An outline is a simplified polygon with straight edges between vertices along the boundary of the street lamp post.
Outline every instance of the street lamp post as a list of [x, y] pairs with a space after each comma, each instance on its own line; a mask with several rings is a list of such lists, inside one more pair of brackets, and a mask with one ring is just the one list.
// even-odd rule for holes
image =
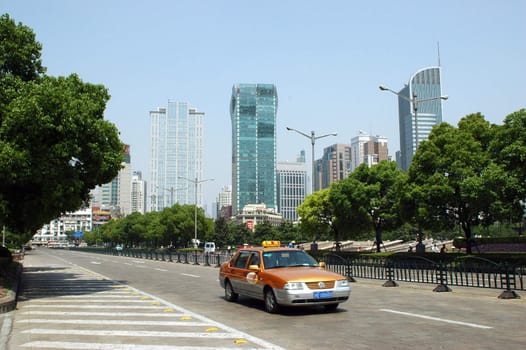
[[[158, 189], [162, 189], [168, 192], [170, 192], [170, 207], [174, 205], [174, 192], [176, 191], [188, 189], [185, 187], [175, 189], [174, 187], [166, 188], [158, 186], [157, 187]], [[163, 197], [163, 204], [164, 202], [164, 195]], [[156, 195], [151, 195], [154, 196]]]
[[337, 136], [337, 133], [331, 133], [319, 136], [315, 136], [315, 131], [311, 131], [311, 134], [309, 135], [293, 128], [287, 127], [285, 128], [289, 131], [293, 131], [310, 139], [311, 140], [312, 150], [311, 154], [312, 168], [312, 173], [311, 177], [312, 185], [312, 193], [316, 192], [315, 191], [314, 172], [315, 174], [315, 157], [314, 152], [315, 140], [321, 138], [329, 136]]
[[186, 180], [194, 184], [195, 191], [194, 194], [195, 198], [194, 213], [194, 248], [197, 248], [197, 194], [198, 184], [203, 182], [210, 181], [214, 181], [214, 179], [204, 179], [200, 180], [196, 177], [195, 179], [190, 179], [185, 177], [179, 176], [178, 178]]
[[447, 95], [428, 98], [418, 99], [416, 94], [414, 91], [411, 98], [410, 98], [380, 84], [379, 89], [382, 91], [388, 91], [409, 102], [412, 104], [415, 124], [415, 152], [418, 147], [419, 140], [418, 137], [418, 118], [417, 120], [418, 103], [442, 99], [447, 101], [448, 97]]

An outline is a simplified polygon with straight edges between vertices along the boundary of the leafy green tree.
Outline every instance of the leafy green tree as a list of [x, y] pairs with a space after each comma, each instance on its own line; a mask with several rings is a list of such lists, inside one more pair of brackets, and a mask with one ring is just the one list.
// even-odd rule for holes
[[130, 247], [135, 247], [141, 244], [141, 238], [144, 234], [146, 230], [145, 217], [143, 214], [136, 212], [126, 216], [123, 220], [124, 224], [123, 227], [125, 238], [126, 245]]
[[514, 178], [516, 182], [512, 183], [506, 188], [505, 192], [507, 196], [506, 200], [510, 205], [508, 214], [512, 222], [522, 222], [524, 213], [524, 203], [526, 196], [526, 109], [522, 109], [511, 114], [506, 117], [502, 126], [497, 127], [495, 134], [490, 143], [489, 148], [492, 157], [499, 164]]
[[273, 227], [270, 223], [266, 222], [262, 222], [264, 223], [258, 223], [255, 227], [254, 237], [255, 239], [261, 241], [259, 242], [254, 242], [257, 244], [261, 244], [262, 241], [271, 240], [277, 240], [280, 238], [276, 236], [276, 233]]
[[238, 247], [246, 243], [249, 244], [256, 244], [253, 232], [244, 224], [239, 224], [235, 222], [231, 221], [227, 224], [229, 225], [229, 229], [231, 233], [232, 241], [228, 243], [234, 247]]
[[214, 224], [215, 230], [215, 234], [213, 239], [212, 240], [217, 243], [216, 244], [217, 247], [222, 247], [226, 246], [233, 241], [232, 240], [230, 236], [230, 234], [229, 227], [224, 217], [220, 217], [218, 218], [217, 218]]
[[122, 163], [124, 150], [117, 128], [102, 117], [109, 95], [105, 87], [84, 82], [76, 75], [56, 78], [43, 75], [45, 71], [40, 59], [41, 45], [35, 41], [34, 34], [28, 27], [15, 23], [7, 14], [0, 17], [0, 217], [0, 223], [8, 226], [11, 231], [25, 235], [27, 240], [44, 224], [66, 212], [76, 210], [88, 202], [90, 189], [110, 181], [117, 175]]
[[346, 179], [340, 181], [336, 188], [340, 188], [339, 193], [346, 197], [345, 202], [341, 199], [332, 205], [345, 205], [345, 212], [339, 215], [345, 215], [340, 226], [347, 227], [354, 236], [367, 232], [374, 231], [377, 251], [381, 251], [382, 239], [382, 234], [384, 230], [396, 229], [402, 225], [400, 214], [400, 194], [406, 183], [406, 175], [401, 169], [397, 168], [396, 163], [391, 161], [384, 161], [370, 167], [366, 164], [361, 165]]
[[41, 55], [42, 45], [36, 41], [35, 35], [31, 29], [21, 23], [16, 24], [14, 20], [13, 21], [7, 13], [0, 17], [0, 37], [1, 41], [0, 50], [0, 75], [9, 74], [18, 77], [24, 81], [32, 81], [37, 80], [40, 76], [46, 72], [46, 68], [42, 66]]
[[329, 237], [333, 234], [332, 223], [334, 219], [334, 212], [332, 204], [329, 199], [329, 187], [316, 192], [306, 197], [304, 201], [297, 209], [300, 220], [300, 230], [310, 234], [313, 241]]
[[289, 221], [283, 221], [280, 225], [274, 228], [274, 231], [276, 235], [276, 239], [280, 240], [283, 243], [288, 243], [292, 241], [297, 242], [295, 243], [305, 242], [307, 239], [301, 232], [298, 225], [296, 225]]
[[466, 116], [460, 121], [457, 129], [444, 122], [433, 129], [428, 140], [421, 143], [409, 169], [409, 182], [419, 187], [424, 195], [420, 198], [418, 206], [426, 215], [428, 219], [428, 227], [434, 221], [443, 227], [451, 227], [455, 225], [460, 225], [468, 242], [467, 252], [471, 253], [472, 228], [477, 225], [489, 225], [497, 220], [505, 218], [509, 214], [510, 204], [507, 200], [511, 192], [517, 192], [517, 181], [504, 168], [493, 160], [488, 148], [495, 133], [495, 126], [486, 121], [481, 113]]

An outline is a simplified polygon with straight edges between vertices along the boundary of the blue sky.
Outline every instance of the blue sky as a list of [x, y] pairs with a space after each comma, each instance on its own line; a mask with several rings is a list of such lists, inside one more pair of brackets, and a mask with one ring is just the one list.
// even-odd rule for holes
[[149, 111], [166, 105], [167, 100], [186, 101], [205, 114], [204, 178], [216, 179], [204, 184], [205, 204], [209, 207], [222, 187], [231, 183], [231, 128], [229, 106], [232, 86], [237, 83], [274, 83], [278, 88], [277, 153], [279, 161], [293, 161], [303, 148], [310, 160], [310, 140], [285, 130], [287, 126], [309, 133], [313, 129], [317, 135], [338, 131], [338, 136], [319, 139], [316, 144], [316, 159], [321, 155], [323, 148], [335, 143], [348, 143], [361, 130], [388, 138], [390, 156], [399, 149], [397, 96], [377, 89], [382, 84], [399, 91], [417, 69], [438, 65], [437, 43], [439, 42], [443, 93], [450, 97], [443, 105], [444, 121], [454, 125], [467, 114], [481, 112], [493, 123], [501, 124], [505, 116], [526, 106], [526, 37], [524, 27], [525, 1], [517, 0], [491, 1], [451, 0], [435, 1], [343, 1], [276, 0], [260, 1], [238, 0], [139, 1], [125, 0], [0, 0], [0, 11], [32, 28], [43, 47], [43, 61], [49, 75], [62, 76], [77, 73], [84, 81], [106, 85], [112, 97], [104, 115], [120, 129], [122, 141], [131, 145], [133, 169], [142, 171], [148, 181], [149, 153]]

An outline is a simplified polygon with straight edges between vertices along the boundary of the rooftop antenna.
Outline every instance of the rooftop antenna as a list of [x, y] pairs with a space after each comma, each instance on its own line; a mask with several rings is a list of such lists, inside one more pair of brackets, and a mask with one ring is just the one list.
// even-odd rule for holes
[[438, 40], [437, 42], [438, 58], [438, 67], [442, 66], [441, 65], [440, 58], [440, 48]]

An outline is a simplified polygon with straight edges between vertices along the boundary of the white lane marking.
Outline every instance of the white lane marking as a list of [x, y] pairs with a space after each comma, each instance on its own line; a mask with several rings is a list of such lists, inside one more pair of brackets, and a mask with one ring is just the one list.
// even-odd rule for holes
[[434, 317], [418, 314], [411, 313], [399, 311], [388, 309], [380, 309], [380, 311], [382, 311], [401, 315], [420, 318], [430, 320], [447, 323], [465, 326], [476, 328], [487, 329], [491, 329], [494, 327], [465, 322], [446, 319]]
[[200, 276], [191, 274], [181, 273], [181, 275], [187, 276], [189, 277], [200, 278]]
[[91, 264], [100, 265], [101, 263], [102, 262], [92, 261], [91, 260]]
[[[115, 349], [124, 350], [175, 350], [173, 349], [182, 350], [224, 350], [241, 349], [238, 347], [219, 347], [215, 346], [211, 347], [201, 346], [198, 347], [190, 345], [183, 346], [167, 345], [149, 345], [127, 344], [113, 344], [91, 343], [65, 342], [43, 341], [34, 341], [22, 345], [23, 347], [36, 348], [70, 349], [85, 350], [117, 350]], [[261, 350], [261, 348], [243, 348], [243, 350]], [[270, 349], [280, 349], [282, 348], [274, 347]]]
[[158, 268], [153, 269], [159, 271], [163, 272], [167, 272], [169, 270]]
[[192, 337], [222, 339], [239, 338], [242, 334], [207, 332], [182, 332], [160, 331], [145, 331], [107, 330], [79, 330], [57, 329], [41, 329], [38, 328], [34, 329], [26, 330], [21, 333], [56, 335], [72, 335], [105, 336], [114, 336], [137, 337], [161, 337], [188, 338]]

